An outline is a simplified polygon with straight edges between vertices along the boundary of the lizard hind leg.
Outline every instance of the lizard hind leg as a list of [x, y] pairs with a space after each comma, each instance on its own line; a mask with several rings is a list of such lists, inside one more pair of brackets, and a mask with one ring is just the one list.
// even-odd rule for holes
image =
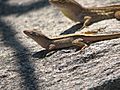
[[120, 21], [120, 11], [115, 12], [115, 15], [114, 15], [116, 19]]

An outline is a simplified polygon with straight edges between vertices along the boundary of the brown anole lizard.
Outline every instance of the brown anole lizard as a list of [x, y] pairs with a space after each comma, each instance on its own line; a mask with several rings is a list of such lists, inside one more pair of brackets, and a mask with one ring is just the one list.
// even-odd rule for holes
[[89, 35], [85, 34], [87, 35], [83, 34], [85, 35], [77, 34], [70, 34], [66, 35], [53, 38], [51, 38], [51, 39], [46, 36], [40, 32], [33, 30], [24, 30], [23, 32], [28, 36], [38, 43], [38, 44], [44, 48], [49, 51], [53, 50], [60, 49], [73, 46], [77, 46], [81, 48], [82, 49], [83, 49], [89, 45], [91, 43], [99, 41], [112, 39], [116, 38], [120, 38], [120, 33], [116, 34], [104, 35]]
[[82, 29], [93, 23], [103, 20], [108, 19], [117, 18], [115, 19], [120, 20], [120, 5], [114, 5], [102, 7], [93, 7], [87, 8], [82, 6], [77, 2], [74, 0], [49, 0], [50, 3], [57, 7], [61, 10], [63, 14], [73, 21], [82, 23], [83, 25], [81, 29]]

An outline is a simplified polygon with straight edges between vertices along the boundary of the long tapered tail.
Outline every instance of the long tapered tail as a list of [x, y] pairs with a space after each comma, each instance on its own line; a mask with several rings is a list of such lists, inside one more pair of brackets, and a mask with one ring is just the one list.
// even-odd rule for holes
[[107, 40], [118, 38], [120, 38], [120, 33], [116, 34], [112, 34], [108, 35], [103, 35], [91, 36], [85, 36], [88, 37], [89, 41], [94, 42], [98, 41]]

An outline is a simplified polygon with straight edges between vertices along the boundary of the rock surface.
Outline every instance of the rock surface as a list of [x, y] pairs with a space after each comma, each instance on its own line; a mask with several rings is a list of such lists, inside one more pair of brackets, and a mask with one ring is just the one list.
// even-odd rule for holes
[[[74, 50], [76, 48], [70, 48], [59, 50], [55, 52], [51, 52], [46, 54], [44, 50], [36, 43], [34, 41], [23, 34], [23, 30], [30, 29], [37, 29], [41, 31], [46, 35], [50, 37], [57, 36], [64, 33], [64, 32], [69, 31], [69, 28], [76, 24], [68, 19], [69, 18], [64, 17], [58, 9], [50, 5], [47, 0], [0, 0], [0, 90], [120, 90], [120, 38], [116, 39], [103, 41], [92, 44], [82, 52]], [[100, 33], [108, 34], [109, 33], [120, 32], [120, 22], [115, 19], [108, 20], [104, 20], [90, 26], [85, 30], [94, 30], [103, 27], [108, 27]], [[104, 6], [114, 4], [120, 4], [119, 0], [80, 0], [75, 0], [86, 7], [91, 6]]]

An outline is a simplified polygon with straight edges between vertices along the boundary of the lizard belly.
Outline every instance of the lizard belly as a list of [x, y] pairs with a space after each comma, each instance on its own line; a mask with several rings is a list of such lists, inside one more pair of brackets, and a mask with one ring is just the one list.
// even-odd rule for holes
[[76, 13], [71, 13], [73, 12], [68, 10], [62, 9], [61, 8], [62, 13], [67, 17], [73, 21], [75, 22], [79, 22], [81, 21], [77, 18], [80, 18], [76, 15], [74, 14]]
[[57, 49], [69, 47], [73, 46], [72, 41], [74, 40], [71, 38], [65, 38], [63, 39], [56, 40], [53, 42], [55, 45], [55, 49]]

